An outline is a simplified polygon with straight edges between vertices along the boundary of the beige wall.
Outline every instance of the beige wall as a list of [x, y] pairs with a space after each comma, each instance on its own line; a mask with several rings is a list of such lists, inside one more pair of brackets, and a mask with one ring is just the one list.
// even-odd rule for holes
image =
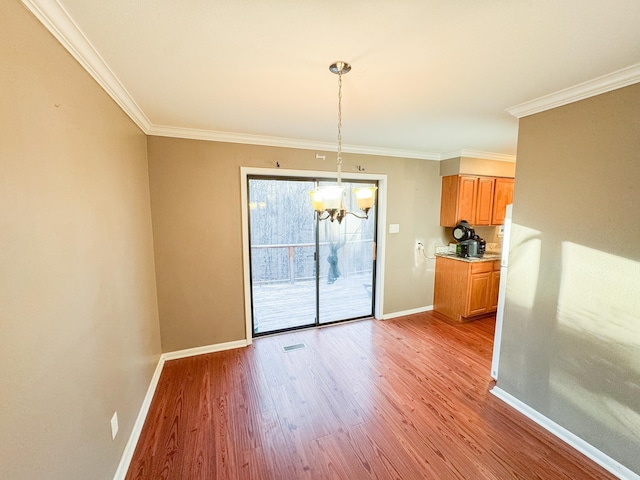
[[507, 297], [498, 386], [634, 471], [640, 473], [640, 252], [638, 240], [640, 236], [639, 208], [640, 204], [640, 83], [522, 119], [519, 128], [518, 162], [513, 217], [514, 224], [507, 284]]
[[[111, 479], [115, 472], [160, 354], [152, 243], [145, 136], [18, 0], [0, 1], [0, 173], [0, 479]], [[110, 417], [118, 410], [121, 429], [115, 441], [111, 440]]]
[[[284, 169], [335, 171], [335, 153], [155, 137], [148, 137], [148, 147], [158, 295], [163, 352], [244, 339], [245, 333], [242, 250], [240, 166], [272, 168], [277, 173], [276, 162]], [[433, 261], [416, 255], [415, 240], [421, 240], [432, 254], [434, 245], [444, 243], [443, 230], [438, 225], [440, 191], [439, 162], [363, 155], [344, 154], [344, 169], [346, 173], [356, 171], [355, 165], [362, 165], [367, 173], [388, 174], [388, 200], [387, 223], [400, 223], [400, 233], [387, 235], [384, 313], [391, 313], [430, 306], [433, 302]], [[326, 160], [315, 160], [316, 152], [326, 155]]]

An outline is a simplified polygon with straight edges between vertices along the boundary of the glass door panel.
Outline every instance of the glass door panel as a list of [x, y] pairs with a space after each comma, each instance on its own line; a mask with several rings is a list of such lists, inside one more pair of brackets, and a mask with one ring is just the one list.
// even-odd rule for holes
[[[319, 275], [318, 282], [319, 304], [319, 324], [370, 316], [373, 316], [374, 296], [374, 256], [376, 225], [375, 205], [369, 212], [369, 219], [360, 219], [348, 214], [340, 224], [326, 220], [319, 222], [318, 229], [319, 251]], [[376, 186], [371, 183], [342, 182], [345, 187], [344, 203], [347, 211], [362, 214], [358, 208], [353, 191], [353, 187]]]
[[288, 180], [250, 177], [248, 181], [249, 209], [249, 222], [253, 331], [256, 335], [289, 329], [315, 325], [317, 313], [316, 300], [316, 264], [314, 256], [316, 241], [314, 212], [310, 204], [308, 192], [314, 189], [316, 183], [311, 180]]

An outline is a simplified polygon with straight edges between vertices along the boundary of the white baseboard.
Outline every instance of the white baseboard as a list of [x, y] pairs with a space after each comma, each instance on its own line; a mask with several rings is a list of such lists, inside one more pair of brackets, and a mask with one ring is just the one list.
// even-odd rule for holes
[[238, 348], [246, 347], [248, 343], [245, 339], [241, 340], [210, 345], [199, 347], [164, 353], [162, 357], [165, 361], [188, 357], [193, 356]]
[[164, 353], [160, 357], [140, 409], [117, 469], [113, 480], [124, 480], [128, 470], [154, 395], [159, 381], [162, 370], [166, 361], [192, 356], [221, 351], [244, 347], [249, 344], [246, 340], [235, 341]]
[[414, 309], [397, 312], [382, 315], [381, 319], [384, 320], [415, 314], [433, 310], [433, 304], [428, 306], [422, 307]]
[[559, 425], [529, 406], [498, 387], [496, 385], [490, 392], [497, 397], [569, 445], [586, 456], [605, 469], [621, 479], [628, 480], [640, 480], [640, 476], [607, 455], [576, 435]]
[[140, 435], [149, 410], [150, 405], [157, 387], [164, 363], [163, 355], [161, 355], [151, 380], [137, 417], [115, 474], [113, 480], [124, 480], [134, 453]]

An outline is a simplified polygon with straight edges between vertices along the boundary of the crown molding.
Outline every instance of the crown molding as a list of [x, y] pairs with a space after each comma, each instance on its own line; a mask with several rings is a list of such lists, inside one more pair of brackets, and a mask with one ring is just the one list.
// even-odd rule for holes
[[[336, 151], [337, 147], [336, 143], [303, 140], [297, 139], [249, 134], [243, 134], [187, 128], [152, 125], [146, 133], [153, 136], [159, 136], [231, 143], [291, 148], [310, 150]], [[385, 148], [381, 147], [369, 147], [353, 145], [343, 145], [341, 150], [345, 153], [349, 153], [431, 160], [441, 160], [441, 155], [420, 151]]]
[[516, 117], [520, 118], [578, 101], [627, 86], [640, 82], [640, 64], [636, 64], [596, 78], [542, 97], [515, 106], [507, 109], [507, 112]]
[[151, 124], [149, 120], [87, 38], [66, 11], [57, 1], [45, 0], [22, 0], [22, 2], [64, 47], [98, 83], [136, 124], [146, 133]]
[[439, 160], [445, 160], [453, 158], [464, 157], [476, 158], [480, 159], [491, 160], [515, 163], [516, 161], [516, 155], [503, 154], [467, 149], [460, 150], [449, 152], [441, 155]]
[[409, 158], [427, 160], [440, 161], [442, 158], [440, 154], [431, 153], [429, 152], [403, 149], [397, 149], [381, 147], [371, 147], [347, 145], [348, 146], [343, 146], [343, 151], [350, 153], [354, 153], [370, 155], [395, 157], [398, 158]]

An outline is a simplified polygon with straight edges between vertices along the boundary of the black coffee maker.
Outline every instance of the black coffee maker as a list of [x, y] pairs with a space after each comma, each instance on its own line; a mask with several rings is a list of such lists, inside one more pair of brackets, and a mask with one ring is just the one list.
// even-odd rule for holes
[[453, 237], [458, 243], [456, 247], [456, 254], [461, 257], [465, 258], [472, 257], [482, 257], [486, 250], [486, 244], [485, 240], [476, 235], [474, 229], [466, 220], [462, 220], [453, 228]]

